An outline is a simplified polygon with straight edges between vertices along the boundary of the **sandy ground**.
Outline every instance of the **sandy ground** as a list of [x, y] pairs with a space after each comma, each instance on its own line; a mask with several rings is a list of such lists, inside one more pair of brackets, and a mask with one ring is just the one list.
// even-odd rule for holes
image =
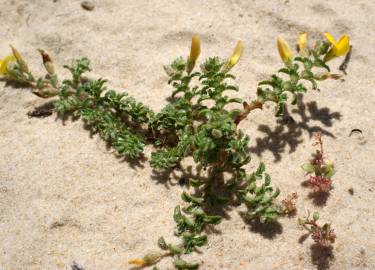
[[[298, 216], [303, 216], [306, 209], [320, 211], [322, 221], [332, 222], [337, 235], [333, 256], [327, 257], [312, 249], [312, 239], [299, 243], [302, 232], [295, 219], [282, 218], [279, 225], [264, 229], [251, 226], [240, 217], [240, 209], [228, 210], [228, 217], [218, 227], [220, 233], [209, 235], [209, 244], [201, 249], [203, 254], [194, 254], [188, 258], [202, 262], [203, 269], [375, 269], [375, 170], [374, 165], [375, 143], [374, 83], [375, 65], [375, 40], [373, 20], [375, 1], [299, 1], [295, 0], [271, 1], [157, 1], [140, 0], [136, 1], [108, 0], [95, 1], [95, 10], [90, 12], [82, 9], [79, 1], [57, 0], [0, 0], [0, 56], [8, 54], [10, 42], [22, 52], [35, 72], [43, 70], [36, 48], [44, 48], [53, 57], [59, 73], [66, 74], [61, 67], [75, 57], [86, 56], [92, 60], [93, 76], [105, 77], [115, 89], [124, 89], [156, 110], [162, 108], [170, 92], [162, 66], [178, 56], [188, 54], [191, 36], [196, 33], [202, 37], [202, 58], [215, 55], [227, 57], [239, 38], [246, 43], [245, 56], [234, 70], [243, 98], [255, 97], [256, 83], [281, 66], [275, 47], [275, 38], [280, 34], [292, 43], [300, 32], [307, 31], [311, 37], [318, 37], [322, 31], [329, 31], [337, 37], [343, 33], [350, 35], [354, 49], [345, 81], [327, 81], [320, 84], [321, 92], [309, 92], [304, 98], [304, 103], [294, 108], [295, 124], [281, 124], [273, 115], [273, 107], [253, 113], [241, 126], [251, 137], [253, 160], [249, 169], [255, 168], [260, 159], [266, 163], [276, 185], [281, 188], [283, 197], [292, 192], [299, 192]], [[181, 203], [179, 196], [182, 189], [173, 178], [164, 182], [152, 177], [152, 171], [147, 163], [142, 167], [132, 167], [108, 151], [97, 136], [91, 137], [80, 121], [63, 123], [53, 116], [42, 119], [29, 119], [25, 113], [44, 102], [25, 89], [9, 87], [0, 82], [0, 269], [69, 269], [74, 260], [86, 269], [129, 269], [128, 260], [155, 249], [158, 237], [162, 235], [171, 240], [174, 227], [172, 212], [175, 205]], [[338, 172], [334, 177], [334, 188], [325, 205], [318, 205], [308, 196], [309, 190], [301, 186], [305, 178], [299, 166], [309, 159], [312, 151], [312, 132], [321, 130], [325, 135], [327, 156], [334, 161]], [[159, 264], [161, 269], [172, 269], [167, 258]], [[361, 129], [363, 133], [349, 136], [351, 129]], [[333, 67], [338, 67], [341, 61], [332, 61]], [[352, 196], [348, 191], [351, 187], [355, 191]], [[146, 148], [147, 156], [152, 149]]]

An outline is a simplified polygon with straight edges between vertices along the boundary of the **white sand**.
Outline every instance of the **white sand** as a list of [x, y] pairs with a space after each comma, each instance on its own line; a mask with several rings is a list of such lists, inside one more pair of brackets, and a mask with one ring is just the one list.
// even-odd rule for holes
[[[319, 210], [322, 221], [332, 222], [337, 236], [333, 257], [325, 268], [322, 256], [314, 257], [310, 247], [313, 242], [310, 238], [300, 244], [297, 239], [304, 233], [297, 225], [296, 218], [282, 218], [275, 234], [262, 234], [243, 221], [236, 208], [228, 212], [229, 217], [217, 227], [222, 233], [209, 235], [209, 244], [201, 249], [203, 253], [189, 256], [189, 260], [203, 261], [202, 269], [375, 269], [375, 169], [374, 165], [375, 143], [374, 83], [375, 65], [375, 40], [373, 20], [375, 1], [295, 1], [235, 1], [147, 1], [98, 0], [94, 11], [85, 11], [80, 6], [80, 1], [53, 0], [0, 0], [0, 54], [5, 57], [10, 43], [18, 48], [36, 72], [43, 70], [36, 48], [43, 48], [51, 54], [60, 74], [67, 74], [61, 67], [75, 57], [86, 56], [92, 60], [93, 76], [105, 77], [115, 89], [123, 89], [156, 110], [162, 108], [170, 92], [162, 66], [178, 56], [188, 54], [191, 36], [196, 33], [202, 37], [202, 58], [216, 55], [227, 57], [239, 38], [246, 43], [245, 56], [234, 69], [242, 98], [255, 97], [256, 83], [281, 67], [275, 45], [275, 37], [281, 35], [292, 43], [300, 32], [307, 31], [313, 39], [328, 30], [337, 37], [344, 33], [350, 35], [354, 49], [345, 81], [327, 81], [320, 84], [321, 92], [309, 92], [304, 98], [305, 105], [315, 101], [319, 112], [310, 113], [306, 106], [307, 122], [297, 113], [292, 114], [298, 124], [288, 127], [279, 125], [271, 107], [254, 113], [240, 126], [252, 137], [253, 152], [263, 153], [261, 157], [254, 154], [250, 169], [255, 168], [260, 158], [266, 163], [275, 184], [282, 189], [281, 198], [292, 192], [299, 192], [298, 216], [303, 216], [305, 209]], [[45, 102], [24, 89], [15, 89], [0, 82], [0, 269], [70, 269], [73, 260], [87, 269], [129, 269], [128, 260], [155, 249], [158, 237], [162, 235], [171, 240], [174, 227], [172, 212], [175, 205], [180, 203], [181, 188], [174, 179], [163, 185], [151, 178], [152, 171], [146, 162], [144, 168], [133, 167], [114, 156], [95, 135], [92, 139], [80, 121], [63, 123], [54, 116], [42, 119], [29, 119], [25, 114], [35, 106]], [[309, 159], [313, 149], [310, 135], [318, 126], [332, 136], [325, 136], [327, 156], [334, 161], [338, 172], [334, 177], [334, 188], [324, 207], [316, 206], [308, 196], [310, 190], [301, 186], [305, 178], [300, 166]], [[257, 128], [266, 124], [272, 134], [270, 141], [258, 141], [270, 135]], [[348, 136], [354, 127], [363, 130], [363, 136]], [[170, 259], [160, 262], [160, 269], [171, 269]], [[337, 68], [341, 61], [334, 60], [331, 65]], [[349, 195], [348, 188], [354, 188], [354, 195]], [[146, 155], [153, 149], [147, 148]]]

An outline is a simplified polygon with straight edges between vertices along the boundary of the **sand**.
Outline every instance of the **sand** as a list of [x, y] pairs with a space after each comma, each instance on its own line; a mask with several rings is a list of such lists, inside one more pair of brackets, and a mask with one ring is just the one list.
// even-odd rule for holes
[[[372, 17], [375, 11], [375, 1], [287, 1], [152, 1], [142, 0], [134, 1], [108, 0], [94, 1], [95, 9], [90, 12], [81, 8], [80, 1], [53, 0], [1, 0], [0, 49], [1, 57], [9, 52], [8, 44], [12, 44], [20, 50], [35, 73], [43, 71], [36, 48], [44, 48], [53, 57], [58, 74], [67, 75], [61, 67], [73, 58], [87, 55], [92, 61], [93, 71], [90, 76], [107, 78], [111, 87], [128, 93], [156, 110], [162, 109], [170, 92], [162, 66], [172, 61], [175, 57], [188, 55], [191, 36], [198, 33], [202, 40], [202, 58], [216, 55], [227, 58], [239, 38], [246, 43], [245, 54], [233, 71], [236, 75], [241, 97], [248, 99], [255, 97], [256, 83], [282, 67], [274, 43], [279, 34], [292, 43], [300, 32], [307, 31], [312, 39], [319, 37], [322, 31], [330, 31], [336, 38], [345, 33], [350, 35], [354, 49], [344, 81], [325, 81], [320, 84], [320, 91], [309, 91], [298, 106], [290, 107], [295, 123], [283, 124], [274, 117], [272, 106], [253, 113], [240, 125], [251, 137], [252, 162], [248, 169], [255, 169], [260, 159], [266, 163], [275, 183], [282, 191], [281, 198], [292, 192], [299, 194], [297, 218], [282, 218], [276, 226], [262, 228], [251, 226], [241, 218], [242, 207], [227, 210], [227, 218], [217, 227], [219, 233], [209, 235], [209, 244], [201, 248], [202, 254], [193, 254], [187, 259], [202, 262], [202, 269], [375, 269], [375, 170], [374, 163], [375, 143], [374, 80], [375, 68], [375, 37]], [[96, 135], [92, 137], [80, 121], [63, 123], [55, 115], [40, 119], [27, 117], [26, 113], [44, 102], [25, 88], [15, 88], [0, 81], [0, 269], [70, 269], [74, 261], [86, 269], [129, 269], [128, 260], [154, 250], [159, 235], [173, 240], [174, 223], [172, 217], [173, 207], [180, 203], [181, 188], [176, 178], [164, 179], [155, 178], [147, 162], [141, 167], [134, 166], [114, 156]], [[308, 160], [314, 150], [312, 136], [313, 131], [323, 131], [327, 157], [335, 162], [337, 173], [334, 177], [334, 189], [325, 204], [317, 204], [309, 195], [310, 190], [300, 185], [306, 179], [300, 166]], [[310, 238], [299, 244], [299, 239], [304, 233], [297, 224], [298, 216], [303, 217], [307, 209], [320, 212], [322, 222], [331, 222], [337, 236], [333, 254], [328, 256], [315, 251]], [[160, 269], [172, 269], [170, 259], [160, 262]], [[337, 72], [341, 60], [333, 60], [332, 67]], [[363, 133], [350, 135], [352, 129], [360, 129]], [[147, 146], [146, 155], [153, 149]]]

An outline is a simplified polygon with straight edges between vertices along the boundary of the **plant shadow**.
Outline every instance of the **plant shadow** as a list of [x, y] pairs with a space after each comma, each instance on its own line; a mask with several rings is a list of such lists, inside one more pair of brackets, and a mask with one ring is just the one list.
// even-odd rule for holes
[[281, 224], [277, 221], [270, 223], [261, 223], [259, 219], [249, 219], [249, 218], [246, 212], [239, 212], [240, 216], [243, 220], [249, 227], [250, 232], [257, 233], [261, 235], [263, 237], [270, 240], [274, 239], [280, 234], [283, 232], [283, 228]]
[[313, 244], [310, 248], [311, 252], [311, 260], [313, 264], [317, 266], [317, 270], [328, 270], [330, 267], [330, 262], [334, 259], [333, 248], [331, 247], [324, 247], [317, 244]]
[[206, 169], [199, 165], [193, 170], [193, 166], [182, 167], [179, 163], [177, 165], [171, 168], [162, 170], [153, 169], [152, 172], [151, 179], [155, 181], [158, 184], [162, 184], [169, 187], [169, 185], [173, 186], [177, 185], [184, 186], [190, 186], [189, 178], [199, 178], [203, 177], [201, 172]]
[[5, 86], [7, 87], [11, 87], [17, 89], [23, 89], [28, 90], [30, 89], [30, 85], [31, 84], [22, 82], [10, 80], [5, 77], [4, 78], [0, 78], [0, 82], [5, 82]]
[[303, 234], [303, 235], [299, 237], [298, 242], [300, 244], [302, 244], [310, 235], [310, 233], [307, 233]]
[[46, 102], [41, 105], [34, 107], [34, 109], [28, 112], [27, 113], [27, 114], [29, 118], [42, 118], [47, 117], [52, 115], [54, 110], [54, 101], [50, 101]]
[[[283, 117], [277, 119], [277, 123], [276, 127], [272, 129], [266, 125], [259, 125], [258, 130], [266, 135], [262, 138], [257, 138], [255, 146], [249, 148], [250, 151], [260, 157], [262, 157], [263, 153], [267, 151], [271, 151], [274, 157], [274, 162], [279, 162], [287, 147], [289, 148], [289, 154], [295, 152], [297, 148], [297, 146], [303, 142], [302, 136], [304, 132], [307, 132], [311, 138], [313, 134], [318, 132], [332, 138], [336, 137], [327, 129], [324, 127], [332, 127], [334, 119], [340, 120], [342, 116], [340, 112], [331, 112], [328, 107], [319, 108], [315, 101], [304, 104], [302, 95], [298, 95], [298, 100], [297, 107], [292, 109], [292, 113], [297, 115], [302, 119], [297, 122], [292, 116], [287, 109]], [[311, 123], [316, 121], [320, 122], [320, 124]]]
[[[308, 195], [308, 197], [310, 200], [311, 198], [314, 205], [320, 207], [325, 206], [329, 197], [330, 197], [330, 192], [318, 191], [311, 191]], [[300, 186], [307, 187], [311, 187], [308, 180], [306, 180], [300, 184], [302, 185]]]
[[[185, 167], [178, 165], [171, 169], [161, 171], [157, 170], [152, 171], [151, 179], [155, 180], [159, 184], [163, 184], [168, 189], [172, 186], [176, 186], [178, 185], [187, 189], [192, 196], [204, 197], [206, 202], [202, 207], [205, 212], [210, 215], [218, 215], [225, 219], [230, 219], [229, 213], [232, 209], [240, 204], [239, 199], [235, 196], [231, 190], [227, 188], [226, 183], [222, 177], [215, 176], [215, 181], [212, 181], [213, 176], [208, 172], [206, 168], [200, 165], [194, 166], [189, 165]], [[191, 179], [198, 179], [203, 183], [214, 183], [207, 188], [194, 187], [191, 183]], [[215, 229], [211, 229], [211, 231]]]
[[308, 198], [311, 199], [314, 204], [315, 205], [320, 207], [325, 206], [328, 199], [330, 195], [330, 193], [328, 192], [311, 192], [308, 194]]

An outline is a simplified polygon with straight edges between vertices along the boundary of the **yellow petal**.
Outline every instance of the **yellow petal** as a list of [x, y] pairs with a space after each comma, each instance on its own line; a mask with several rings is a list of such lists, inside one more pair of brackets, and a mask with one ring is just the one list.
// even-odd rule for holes
[[278, 49], [281, 59], [285, 62], [291, 61], [293, 57], [293, 54], [288, 44], [283, 38], [279, 37], [277, 40], [277, 45]]
[[200, 46], [200, 38], [197, 36], [193, 36], [192, 38], [191, 49], [190, 54], [189, 61], [194, 62], [198, 59], [199, 56], [201, 51]]
[[343, 35], [337, 43], [336, 48], [336, 56], [342, 56], [348, 53], [348, 52], [350, 48], [350, 44], [349, 37], [347, 35]]
[[298, 46], [300, 50], [302, 50], [306, 47], [307, 39], [307, 33], [304, 33], [300, 35], [298, 41]]
[[307, 47], [307, 33], [302, 33], [301, 35], [300, 33], [297, 44], [299, 51], [300, 55], [305, 56], [303, 57], [308, 57], [309, 55], [309, 51]]
[[11, 55], [9, 55], [5, 57], [5, 58], [1, 60], [0, 71], [0, 75], [6, 75], [8, 72], [8, 66], [9, 62], [16, 61], [16, 59], [13, 54]]
[[342, 56], [348, 53], [348, 52], [350, 48], [350, 43], [349, 38], [347, 35], [343, 35], [337, 43], [331, 35], [327, 33], [323, 33], [332, 44], [332, 47], [326, 55], [324, 59], [325, 62], [327, 62], [332, 59], [336, 57]]
[[128, 261], [129, 264], [131, 264], [139, 266], [143, 266], [147, 263], [142, 259], [138, 259], [140, 258], [136, 259], [133, 259]]
[[229, 59], [227, 64], [229, 69], [233, 67], [233, 66], [237, 64], [243, 53], [244, 47], [244, 43], [242, 41], [238, 41], [238, 42], [230, 58]]
[[333, 46], [337, 45], [336, 44], [336, 42], [333, 36], [327, 32], [322, 33], [324, 34], [324, 35]]

